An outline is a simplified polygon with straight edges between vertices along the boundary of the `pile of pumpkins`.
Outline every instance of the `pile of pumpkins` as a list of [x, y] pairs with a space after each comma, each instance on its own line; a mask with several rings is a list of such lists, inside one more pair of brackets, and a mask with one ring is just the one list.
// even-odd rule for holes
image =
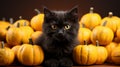
[[[109, 12], [109, 15], [103, 18], [99, 15], [101, 14], [95, 13], [93, 11], [93, 7], [91, 7], [90, 10], [90, 12], [86, 14], [81, 17], [79, 22], [80, 26], [78, 34], [78, 39], [80, 43], [79, 45], [74, 48], [73, 53], [73, 58], [75, 62], [76, 63], [80, 65], [88, 65], [99, 64], [103, 64], [106, 62], [114, 64], [120, 64], [120, 43], [119, 45], [120, 39], [120, 18], [116, 16], [115, 15], [114, 17], [112, 12]], [[30, 65], [28, 66], [35, 65], [41, 65], [44, 59], [44, 53], [41, 47], [35, 44], [35, 40], [42, 34], [42, 24], [44, 20], [44, 14], [39, 11], [40, 10], [35, 9], [35, 10], [38, 14], [32, 17], [32, 18], [30, 21], [21, 17], [20, 18], [20, 19], [14, 22], [13, 22], [12, 18], [10, 22], [3, 20], [0, 21], [0, 65], [10, 65], [17, 59], [21, 64], [26, 65]]]

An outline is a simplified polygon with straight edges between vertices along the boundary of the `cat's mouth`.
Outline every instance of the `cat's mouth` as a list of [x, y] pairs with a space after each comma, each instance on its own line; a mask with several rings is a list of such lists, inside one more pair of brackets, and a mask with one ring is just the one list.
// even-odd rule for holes
[[53, 37], [57, 40], [64, 40], [65, 38], [65, 36], [61, 34], [58, 34]]

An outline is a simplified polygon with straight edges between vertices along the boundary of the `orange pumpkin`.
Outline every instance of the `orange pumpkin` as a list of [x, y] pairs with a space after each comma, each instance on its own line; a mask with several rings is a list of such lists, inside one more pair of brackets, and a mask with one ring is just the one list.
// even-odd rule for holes
[[[20, 48], [19, 48], [17, 53], [17, 57], [20, 63], [22, 63], [24, 65], [30, 65], [28, 66], [34, 65], [38, 65], [42, 63], [44, 59], [44, 53], [41, 47], [37, 45], [27, 44], [22, 44]], [[32, 40], [31, 38], [30, 40]]]
[[39, 14], [37, 16], [36, 14], [33, 18], [32, 16], [31, 22], [31, 26], [34, 30], [38, 31], [42, 31], [42, 26], [44, 19], [44, 14], [43, 13], [39, 13], [41, 12], [37, 9], [34, 10]]
[[[96, 40], [97, 45], [97, 49], [98, 53], [97, 55], [98, 57], [96, 61], [96, 64], [103, 64], [106, 60], [108, 56], [108, 54], [107, 49], [103, 46], [99, 46], [99, 42], [97, 41]], [[102, 53], [102, 57], [101, 55]]]
[[37, 38], [41, 36], [42, 32], [43, 31], [36, 31], [32, 33], [31, 37], [34, 44], [36, 43], [34, 42], [38, 39]]
[[8, 30], [6, 35], [6, 39], [7, 43], [11, 45], [11, 46], [20, 45], [21, 43], [22, 35], [21, 37], [22, 33], [22, 32], [20, 28], [19, 29], [19, 24], [18, 22], [18, 27], [13, 27]]
[[16, 27], [17, 27], [18, 22], [20, 25], [20, 27], [25, 25], [23, 24], [26, 23], [26, 26], [29, 26], [30, 24], [29, 20], [25, 19], [22, 19], [22, 16], [18, 17], [21, 18], [19, 20], [15, 21], [13, 25]]
[[110, 43], [110, 41], [111, 43], [114, 37], [114, 34], [112, 30], [109, 28], [104, 26], [106, 22], [105, 22], [103, 26], [97, 26], [92, 30], [91, 39], [92, 43], [95, 44], [96, 44], [96, 40], [98, 40], [100, 45], [106, 45]]
[[3, 41], [0, 45], [3, 47], [0, 47], [0, 65], [6, 65], [4, 66], [12, 64], [14, 60], [14, 52], [9, 48], [8, 47], [4, 47], [4, 43]]
[[110, 27], [108, 28], [113, 29], [111, 30], [115, 33], [120, 25], [120, 18], [116, 16], [115, 15], [114, 17], [112, 12], [109, 12], [109, 16], [108, 17], [104, 17], [101, 22], [101, 25], [105, 24], [103, 23], [107, 21], [106, 25], [104, 26]]
[[84, 27], [80, 27], [79, 30], [78, 35], [78, 39], [80, 43], [80, 44], [84, 44], [84, 41], [87, 41], [87, 43], [90, 43], [91, 31], [90, 29], [86, 28], [83, 26]]
[[94, 13], [93, 11], [93, 7], [90, 8], [90, 13], [88, 13], [82, 16], [80, 22], [81, 24], [82, 22], [85, 26], [86, 27], [90, 29], [93, 29], [94, 27], [99, 25], [101, 20], [101, 16], [97, 13]]
[[116, 47], [115, 47], [111, 54], [111, 58], [113, 62], [113, 63], [118, 64], [120, 64], [120, 45]]
[[110, 63], [112, 63], [111, 56], [112, 51], [116, 48], [114, 47], [117, 47], [118, 44], [114, 42], [112, 42], [106, 46], [106, 48], [108, 53], [108, 57], [106, 61]]
[[76, 63], [80, 65], [90, 65], [95, 64], [95, 63], [97, 59], [97, 51], [96, 46], [92, 45], [93, 44], [88, 45], [84, 44], [86, 45], [79, 45], [74, 48], [73, 53], [73, 58]]
[[[20, 29], [22, 32], [21, 31], [22, 35], [21, 33], [22, 37], [22, 41], [20, 42], [25, 43], [29, 43], [29, 39], [34, 31], [30, 26], [29, 26], [23, 25], [25, 26], [20, 27]], [[25, 23], [24, 22], [24, 24], [25, 24]]]

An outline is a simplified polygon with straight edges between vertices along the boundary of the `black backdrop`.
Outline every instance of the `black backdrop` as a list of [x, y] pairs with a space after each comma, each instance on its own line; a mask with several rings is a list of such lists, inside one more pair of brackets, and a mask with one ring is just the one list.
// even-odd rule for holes
[[16, 20], [17, 20], [19, 16], [23, 16], [23, 18], [30, 20], [35, 14], [36, 16], [36, 12], [34, 12], [34, 9], [37, 8], [42, 12], [43, 10], [42, 6], [45, 6], [49, 8], [49, 9], [56, 10], [67, 10], [71, 8], [76, 5], [79, 5], [79, 15], [80, 17], [86, 13], [89, 12], [89, 9], [91, 6], [94, 7], [95, 10], [94, 11], [98, 13], [103, 17], [107, 16], [108, 12], [111, 11], [115, 14], [113, 15], [119, 16], [120, 18], [120, 2], [119, 2], [120, 0], [1, 0], [0, 3], [0, 19], [2, 19], [2, 17], [5, 17], [7, 20], [12, 17], [13, 18]]

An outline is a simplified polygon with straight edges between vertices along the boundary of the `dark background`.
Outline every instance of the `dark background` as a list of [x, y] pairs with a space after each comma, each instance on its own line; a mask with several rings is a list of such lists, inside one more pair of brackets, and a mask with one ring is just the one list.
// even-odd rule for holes
[[49, 8], [49, 9], [56, 10], [67, 10], [72, 8], [73, 6], [78, 5], [79, 5], [79, 15], [80, 19], [83, 14], [84, 16], [84, 14], [89, 12], [89, 9], [91, 6], [94, 7], [94, 12], [96, 12], [100, 14], [102, 18], [103, 17], [107, 16], [109, 11], [112, 11], [114, 14], [115, 15], [120, 17], [120, 2], [119, 2], [120, 0], [1, 0], [0, 3], [0, 18], [1, 20], [4, 16], [7, 20], [10, 18], [14, 18], [14, 21], [20, 18], [19, 17], [19, 16], [23, 16], [24, 19], [26, 19], [30, 20], [33, 16], [37, 14], [34, 10], [36, 8], [38, 8], [42, 13], [43, 9], [43, 6], [45, 6]]

